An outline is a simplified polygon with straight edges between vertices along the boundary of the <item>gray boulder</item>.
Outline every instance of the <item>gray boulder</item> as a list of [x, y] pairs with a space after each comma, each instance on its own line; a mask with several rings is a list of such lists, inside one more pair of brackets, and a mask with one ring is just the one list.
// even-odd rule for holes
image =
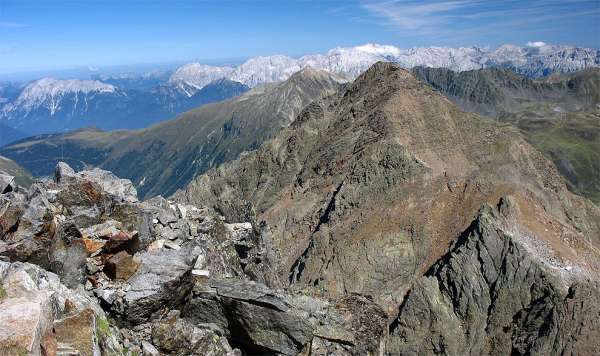
[[227, 337], [248, 352], [256, 354], [276, 354], [295, 355], [299, 353], [309, 345], [313, 335], [313, 329], [311, 325], [306, 319], [306, 315], [293, 308], [286, 296], [275, 292], [262, 285], [257, 283], [238, 280], [211, 280], [205, 284], [201, 282], [195, 284], [193, 291], [189, 298], [184, 304], [182, 316], [190, 319], [195, 323], [213, 323], [228, 333]]
[[72, 183], [78, 180], [85, 180], [94, 182], [100, 185], [104, 191], [124, 201], [131, 202], [137, 202], [137, 192], [130, 180], [119, 178], [110, 172], [96, 168], [91, 170], [87, 170], [76, 173], [70, 166], [63, 162], [59, 162], [55, 170], [54, 181], [58, 184], [67, 184]]

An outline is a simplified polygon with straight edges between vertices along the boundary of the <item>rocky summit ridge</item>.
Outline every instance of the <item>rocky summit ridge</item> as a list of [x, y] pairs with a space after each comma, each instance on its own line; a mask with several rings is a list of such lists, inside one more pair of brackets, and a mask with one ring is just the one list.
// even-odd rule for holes
[[255, 150], [207, 171], [168, 199], [160, 197], [140, 202], [131, 182], [99, 169], [78, 172], [59, 162], [52, 177], [23, 188], [14, 183], [0, 195], [0, 323], [0, 350], [6, 354], [161, 355], [418, 355], [594, 354], [599, 348], [600, 208], [569, 190], [554, 164], [530, 145], [514, 127], [459, 110], [450, 100], [397, 65], [378, 62], [347, 86], [304, 107], [292, 122]]

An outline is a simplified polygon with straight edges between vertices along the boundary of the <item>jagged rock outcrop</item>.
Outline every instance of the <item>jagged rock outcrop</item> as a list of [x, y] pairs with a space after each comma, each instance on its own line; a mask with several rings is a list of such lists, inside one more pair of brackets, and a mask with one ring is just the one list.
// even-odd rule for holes
[[387, 353], [393, 355], [445, 354], [452, 355], [565, 354], [592, 355], [600, 348], [600, 309], [596, 302], [600, 296], [598, 281], [590, 282], [590, 271], [597, 272], [598, 262], [594, 259], [591, 271], [584, 266], [567, 262], [569, 251], [556, 251], [521, 230], [515, 215], [520, 213], [511, 198], [503, 199], [498, 207], [485, 206], [472, 224], [456, 242], [449, 253], [441, 259], [422, 277], [415, 284], [402, 304], [398, 317], [392, 324]]

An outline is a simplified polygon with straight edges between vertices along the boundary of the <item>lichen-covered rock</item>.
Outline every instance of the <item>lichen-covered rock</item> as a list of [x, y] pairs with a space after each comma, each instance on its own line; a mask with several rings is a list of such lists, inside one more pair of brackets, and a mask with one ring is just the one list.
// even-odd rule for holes
[[53, 333], [58, 345], [65, 348], [69, 348], [77, 351], [80, 356], [93, 356], [100, 355], [100, 347], [98, 343], [96, 315], [94, 311], [90, 309], [86, 309], [79, 312], [55, 321], [52, 328]]

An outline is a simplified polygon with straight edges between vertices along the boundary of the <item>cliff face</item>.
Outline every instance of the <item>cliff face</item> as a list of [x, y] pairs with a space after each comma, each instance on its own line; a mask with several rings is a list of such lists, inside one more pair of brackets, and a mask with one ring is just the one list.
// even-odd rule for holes
[[[263, 227], [262, 234], [272, 240], [278, 257], [277, 274], [290, 288], [308, 290], [324, 295], [371, 294], [394, 321], [387, 351], [397, 353], [448, 352], [452, 354], [505, 353], [511, 351], [499, 345], [507, 341], [518, 351], [556, 348], [597, 346], [596, 340], [585, 335], [595, 329], [591, 321], [570, 340], [560, 326], [547, 331], [560, 341], [543, 341], [538, 333], [546, 332], [533, 314], [541, 307], [556, 310], [556, 325], [570, 324], [564, 310], [577, 304], [568, 293], [596, 293], [598, 270], [597, 257], [600, 244], [600, 210], [590, 202], [570, 193], [554, 165], [524, 140], [512, 127], [460, 111], [448, 100], [395, 65], [379, 63], [358, 78], [347, 91], [309, 105], [290, 126], [255, 152], [208, 172], [174, 195], [175, 200], [207, 203], [232, 221], [252, 220]], [[507, 223], [497, 209], [508, 200], [517, 212]], [[445, 328], [442, 318], [464, 329]], [[467, 258], [484, 258], [481, 268]], [[458, 253], [464, 266], [453, 270]], [[580, 271], [572, 279], [566, 271]], [[428, 325], [422, 315], [429, 315], [432, 320]], [[521, 298], [514, 306], [513, 293]], [[574, 318], [587, 318], [584, 311]]]

